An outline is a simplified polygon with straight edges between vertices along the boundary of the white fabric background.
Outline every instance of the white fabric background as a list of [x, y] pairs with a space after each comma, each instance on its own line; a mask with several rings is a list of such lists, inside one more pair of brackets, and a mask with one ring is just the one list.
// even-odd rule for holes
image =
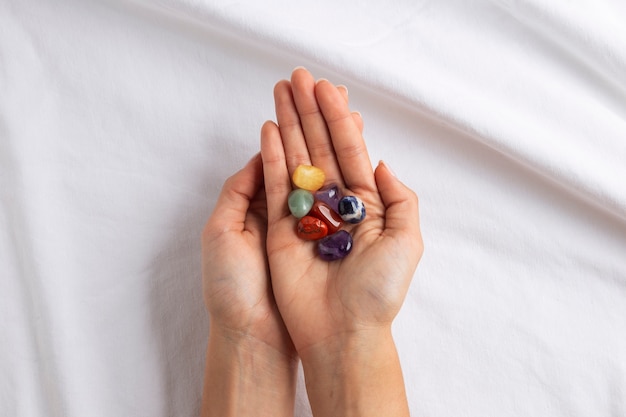
[[[425, 253], [394, 329], [413, 416], [626, 416], [626, 25], [626, 8], [621, 0], [541, 2], [537, 0], [344, 1], [74, 0], [0, 0], [0, 416], [196, 416], [198, 412], [208, 322], [201, 300], [199, 234], [224, 180], [258, 150], [259, 127], [273, 117], [272, 85], [298, 65], [349, 88], [352, 106], [365, 117], [365, 135], [374, 164], [383, 158], [420, 197]], [[299, 389], [296, 416], [310, 415], [304, 390]]]

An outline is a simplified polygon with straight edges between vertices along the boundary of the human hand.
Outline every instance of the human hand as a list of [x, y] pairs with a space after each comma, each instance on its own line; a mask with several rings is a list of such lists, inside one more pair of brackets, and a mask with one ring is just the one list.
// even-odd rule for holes
[[[361, 133], [362, 123], [359, 114], [351, 114], [343, 92], [324, 79], [316, 83], [308, 71], [296, 68], [290, 81], [279, 82], [274, 90], [278, 125], [268, 121], [262, 128], [261, 145], [267, 202], [268, 224], [267, 251], [273, 288], [278, 307], [303, 365], [307, 389], [313, 413], [317, 417], [338, 415], [351, 416], [409, 416], [408, 407], [399, 360], [391, 334], [391, 323], [400, 309], [423, 249], [419, 225], [417, 196], [396, 179], [385, 165], [381, 164], [373, 171]], [[352, 233], [354, 241], [351, 253], [341, 260], [325, 262], [316, 255], [315, 243], [301, 240], [295, 234], [296, 220], [287, 209], [287, 199], [291, 188], [291, 175], [299, 164], [315, 165], [326, 172], [327, 184], [336, 183], [345, 194], [354, 194], [362, 199], [367, 209], [367, 218], [360, 224], [348, 227]]]
[[275, 304], [269, 274], [265, 247], [267, 227], [267, 211], [260, 154], [254, 157], [244, 168], [228, 179], [224, 185], [212, 214], [205, 226], [202, 236], [202, 257], [203, 295], [210, 319], [210, 333], [207, 351], [205, 379], [202, 400], [202, 417], [253, 416], [293, 416], [296, 367], [296, 352]]
[[297, 363], [295, 350], [275, 304], [270, 281], [265, 248], [267, 226], [267, 213], [260, 154], [256, 155], [245, 167], [227, 180], [218, 199], [213, 213], [207, 222], [202, 235], [202, 257], [203, 293], [210, 320], [210, 328], [202, 406], [202, 417], [255, 416], [293, 416]]
[[244, 168], [229, 178], [224, 185], [213, 212], [206, 224], [202, 236], [202, 257], [203, 295], [210, 319], [211, 331], [222, 333], [233, 339], [245, 338], [252, 339], [269, 346], [287, 357], [295, 356], [294, 348], [275, 303], [270, 281], [265, 246], [267, 227], [267, 211], [263, 180], [261, 157], [258, 153]]
[[[267, 200], [268, 224], [267, 251], [274, 293], [280, 311], [296, 349], [305, 363], [310, 350], [320, 344], [331, 344], [350, 335], [375, 332], [380, 329], [386, 334], [403, 301], [423, 249], [419, 225], [417, 196], [397, 179], [383, 163], [373, 170], [362, 138], [360, 118], [350, 112], [347, 101], [338, 89], [325, 79], [315, 83], [311, 74], [304, 69], [295, 69], [290, 82], [279, 82], [274, 90], [278, 125], [268, 121], [262, 128], [262, 152]], [[367, 218], [357, 226], [347, 226], [355, 238], [352, 252], [340, 261], [324, 262], [314, 252], [315, 243], [300, 240], [295, 233], [296, 220], [287, 209], [287, 198], [291, 188], [291, 174], [300, 163], [318, 166], [326, 173], [327, 183], [335, 183], [347, 194], [354, 194], [363, 200], [367, 209]]]

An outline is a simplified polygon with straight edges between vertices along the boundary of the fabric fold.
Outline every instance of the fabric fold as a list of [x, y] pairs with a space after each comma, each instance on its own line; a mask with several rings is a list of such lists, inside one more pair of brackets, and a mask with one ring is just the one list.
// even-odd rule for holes
[[[260, 4], [253, 2], [204, 2], [192, 0], [162, 0], [157, 2], [142, 2], [147, 7], [158, 7], [177, 18], [184, 17], [231, 34], [264, 49], [285, 52], [330, 69], [341, 75], [463, 131], [476, 140], [559, 185], [565, 191], [612, 215], [621, 222], [626, 222], [626, 197], [621, 185], [626, 175], [625, 107], [617, 75], [623, 67], [625, 48], [620, 48], [623, 37], [606, 36], [614, 32], [600, 29], [612, 11], [608, 6], [599, 10], [591, 3], [574, 8], [556, 3], [544, 6], [532, 1], [483, 4], [454, 1], [436, 6], [423, 2], [402, 2], [392, 5], [383, 15], [375, 8], [360, 8], [353, 4], [337, 8], [336, 15], [324, 19], [324, 13], [302, 5], [290, 6], [279, 1]], [[570, 62], [578, 68], [563, 67], [563, 62], [553, 57], [554, 53], [584, 57]], [[572, 70], [589, 79], [587, 85], [581, 85], [570, 77]], [[545, 31], [554, 32], [557, 41], [545, 44]], [[348, 14], [352, 25], [349, 31], [339, 23]], [[561, 108], [545, 107], [560, 97], [563, 102]], [[450, 31], [433, 29], [436, 25], [450, 26]], [[555, 83], [545, 85], [546, 73]], [[466, 50], [466, 54], [452, 54], [457, 49]], [[483, 21], [493, 21], [494, 25], [484, 25]]]
[[[477, 415], [562, 417], [571, 414], [609, 417], [625, 411], [626, 333], [626, 149], [623, 5], [618, 1], [541, 2], [537, 0], [402, 0], [390, 2], [321, 0], [316, 2], [233, 0], [0, 0], [0, 372], [6, 376], [0, 390], [0, 415], [44, 417], [198, 416], [209, 321], [203, 305], [200, 234], [224, 181], [258, 150], [260, 125], [275, 114], [271, 87], [298, 65], [308, 66], [314, 75], [348, 85], [352, 105], [363, 114], [369, 155], [389, 162], [400, 179], [419, 195], [422, 231], [426, 249], [394, 327], [412, 414], [440, 416]], [[296, 416], [311, 416], [302, 374], [296, 392]]]

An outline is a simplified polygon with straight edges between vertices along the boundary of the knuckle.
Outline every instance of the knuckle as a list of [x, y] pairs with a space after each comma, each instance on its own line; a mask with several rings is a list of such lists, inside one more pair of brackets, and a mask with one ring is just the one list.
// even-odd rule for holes
[[298, 166], [301, 165], [310, 165], [309, 155], [308, 154], [300, 153], [296, 153], [294, 154], [289, 156], [288, 161], [288, 166], [294, 169]]
[[291, 184], [284, 182], [277, 183], [271, 183], [265, 185], [265, 189], [266, 195], [271, 196], [287, 195], [291, 190]]
[[355, 143], [357, 144], [352, 144], [341, 147], [338, 152], [341, 158], [348, 159], [356, 158], [362, 156], [366, 151], [365, 146], [361, 143]]
[[331, 143], [324, 141], [326, 142], [313, 144], [309, 145], [309, 152], [317, 157], [324, 158], [334, 156], [334, 149]]

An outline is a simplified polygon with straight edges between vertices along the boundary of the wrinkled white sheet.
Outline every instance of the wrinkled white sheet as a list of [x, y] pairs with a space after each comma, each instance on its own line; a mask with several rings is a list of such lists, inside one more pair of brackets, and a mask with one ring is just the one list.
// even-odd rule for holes
[[[259, 127], [273, 116], [272, 86], [298, 65], [349, 88], [352, 106], [362, 112], [372, 162], [383, 158], [420, 197], [425, 253], [394, 329], [413, 416], [626, 416], [626, 25], [626, 7], [621, 0], [568, 1], [510, 0], [293, 1], [127, 0], [0, 0], [0, 416], [197, 416], [208, 324], [201, 299], [199, 233], [224, 179], [258, 150]], [[296, 416], [310, 415], [304, 390], [299, 387]]]

